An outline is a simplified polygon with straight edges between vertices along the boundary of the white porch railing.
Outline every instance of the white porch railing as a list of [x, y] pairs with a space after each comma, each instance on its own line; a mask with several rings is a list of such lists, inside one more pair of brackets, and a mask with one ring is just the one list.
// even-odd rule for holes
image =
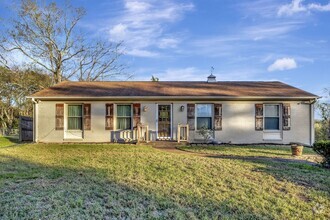
[[188, 124], [182, 125], [183, 124], [178, 124], [177, 133], [177, 141], [178, 143], [183, 142], [188, 142], [189, 138], [189, 126]]
[[149, 126], [145, 124], [137, 124], [137, 142], [143, 141], [147, 143], [149, 142]]

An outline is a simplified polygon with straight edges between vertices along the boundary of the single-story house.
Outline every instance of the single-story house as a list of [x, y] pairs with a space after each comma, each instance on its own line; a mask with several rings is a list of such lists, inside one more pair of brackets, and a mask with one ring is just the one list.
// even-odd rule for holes
[[298, 142], [307, 145], [312, 145], [314, 141], [314, 104], [318, 96], [278, 81], [267, 82], [263, 81], [219, 81], [211, 74], [206, 81], [165, 81], [161, 82], [135, 81], [81, 82], [66, 81], [38, 92], [29, 97], [34, 101], [34, 141], [39, 142], [114, 142], [122, 140], [168, 140], [175, 141], [186, 138], [190, 142], [199, 142], [202, 138], [199, 130], [212, 129], [213, 139], [225, 143], [241, 144], [256, 143], [267, 143], [288, 144], [292, 142]]

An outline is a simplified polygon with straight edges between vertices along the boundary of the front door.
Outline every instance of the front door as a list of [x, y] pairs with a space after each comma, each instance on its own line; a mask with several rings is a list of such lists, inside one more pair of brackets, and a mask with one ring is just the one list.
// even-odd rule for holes
[[158, 105], [158, 139], [171, 139], [171, 105]]

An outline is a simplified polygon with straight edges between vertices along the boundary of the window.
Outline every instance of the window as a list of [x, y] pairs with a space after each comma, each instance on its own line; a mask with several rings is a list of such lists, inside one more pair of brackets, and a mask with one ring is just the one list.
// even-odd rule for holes
[[131, 129], [131, 105], [117, 105], [117, 129], [124, 130]]
[[68, 130], [82, 130], [82, 105], [68, 105]]
[[199, 130], [204, 127], [204, 128], [208, 129], [212, 129], [212, 104], [198, 104], [196, 105], [197, 111], [197, 130]]
[[264, 111], [264, 126], [265, 130], [279, 130], [280, 126], [279, 113], [279, 105], [265, 105]]

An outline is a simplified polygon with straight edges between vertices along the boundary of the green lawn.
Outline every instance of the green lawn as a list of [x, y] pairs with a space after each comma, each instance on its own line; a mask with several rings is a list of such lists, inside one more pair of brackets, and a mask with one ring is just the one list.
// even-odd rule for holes
[[[167, 153], [148, 146], [121, 145], [25, 144], [0, 148], [0, 219], [65, 219], [69, 218], [78, 219], [138, 218], [183, 219], [324, 219], [330, 219], [330, 170], [325, 170], [310, 164], [291, 161], [287, 148], [270, 150], [257, 147], [249, 149], [250, 154], [281, 154], [282, 161], [263, 157], [257, 158], [247, 157], [235, 150], [231, 153], [232, 157], [204, 157], [188, 154]], [[220, 153], [221, 149], [205, 147], [214, 152]], [[3, 141], [0, 137], [1, 146]]]
[[[291, 158], [291, 150], [290, 146], [279, 145], [271, 146], [258, 145], [250, 146], [225, 145], [219, 146], [209, 146], [205, 147], [195, 146], [188, 146], [180, 147], [180, 149], [191, 152], [200, 153], [215, 154], [227, 156], [233, 156], [254, 157], [259, 157], [282, 158]], [[305, 154], [312, 155], [316, 155], [312, 148], [304, 147], [303, 152], [304, 156]]]
[[18, 142], [18, 138], [17, 136], [13, 136], [5, 137], [0, 136], [0, 148], [3, 147], [5, 147], [17, 144]]

